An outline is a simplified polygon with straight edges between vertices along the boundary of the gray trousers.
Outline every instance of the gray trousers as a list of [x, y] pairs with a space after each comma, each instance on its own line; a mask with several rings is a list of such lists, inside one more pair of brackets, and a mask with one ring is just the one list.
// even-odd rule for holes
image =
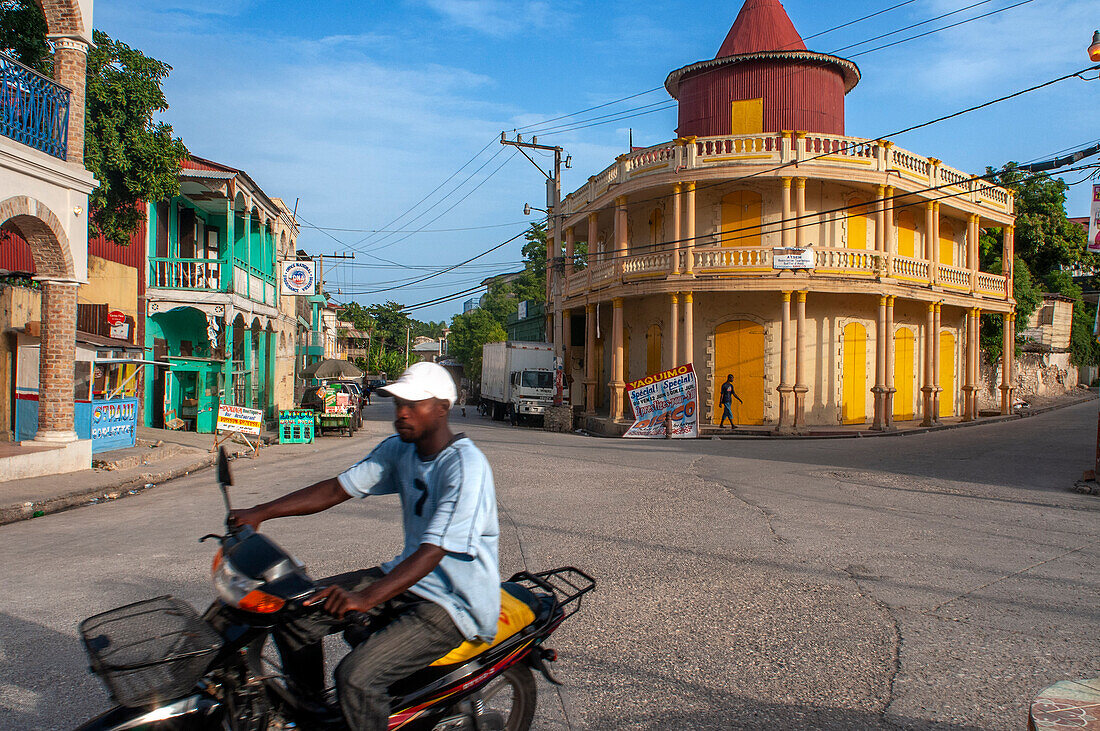
[[[337, 666], [335, 676], [338, 699], [346, 724], [354, 731], [386, 731], [391, 710], [388, 689], [391, 684], [420, 670], [461, 644], [465, 639], [448, 614], [441, 606], [406, 592], [371, 610], [372, 624], [363, 631], [319, 610], [277, 628], [273, 636], [281, 652], [285, 673], [300, 693], [318, 700], [323, 696], [325, 684], [321, 641], [326, 635], [348, 629], [348, 635], [365, 635]], [[380, 569], [374, 568], [339, 575], [318, 581], [320, 585], [337, 585], [348, 591], [361, 591], [385, 575]]]

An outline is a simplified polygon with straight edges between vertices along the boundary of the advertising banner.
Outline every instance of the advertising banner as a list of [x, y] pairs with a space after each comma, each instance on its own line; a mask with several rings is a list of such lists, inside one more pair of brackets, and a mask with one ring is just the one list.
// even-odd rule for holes
[[137, 398], [124, 398], [105, 401], [91, 401], [91, 436], [93, 453], [132, 447], [136, 444]]
[[293, 260], [281, 262], [280, 281], [280, 294], [292, 296], [303, 295], [308, 296], [316, 293], [316, 285], [315, 264], [312, 260], [306, 261]]
[[263, 418], [263, 411], [231, 405], [220, 404], [218, 410], [216, 431], [233, 432], [257, 436], [261, 433]]
[[671, 416], [672, 438], [695, 438], [699, 436], [698, 413], [698, 387], [692, 364], [686, 364], [627, 384], [626, 391], [633, 408], [636, 420], [624, 436], [628, 438], [666, 438], [666, 416]]
[[1090, 211], [1088, 241], [1088, 251], [1096, 253], [1100, 253], [1100, 184], [1093, 186], [1093, 190], [1092, 201]]
[[784, 269], [814, 269], [814, 253], [811, 249], [801, 248], [774, 248], [773, 251], [772, 261], [773, 269], [779, 270]]

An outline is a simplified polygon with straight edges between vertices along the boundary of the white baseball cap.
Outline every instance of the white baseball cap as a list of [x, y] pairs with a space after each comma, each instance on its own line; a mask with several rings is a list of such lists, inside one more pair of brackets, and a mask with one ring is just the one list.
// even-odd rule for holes
[[418, 401], [435, 398], [447, 401], [453, 405], [457, 399], [457, 393], [454, 381], [446, 369], [436, 363], [426, 362], [418, 362], [407, 368], [398, 380], [378, 389], [392, 396], [408, 401]]

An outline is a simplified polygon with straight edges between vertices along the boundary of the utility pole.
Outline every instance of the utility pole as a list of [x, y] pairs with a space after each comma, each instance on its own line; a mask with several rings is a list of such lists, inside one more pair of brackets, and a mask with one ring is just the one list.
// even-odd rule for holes
[[[506, 134], [501, 132], [501, 144], [516, 147], [547, 178], [547, 194], [546, 198], [548, 226], [553, 232], [553, 253], [548, 241], [546, 256], [546, 301], [551, 310], [551, 326], [547, 328], [546, 338], [553, 343], [558, 367], [555, 374], [555, 406], [563, 403], [564, 367], [564, 332], [561, 307], [562, 279], [564, 272], [564, 262], [561, 256], [563, 215], [560, 210], [561, 198], [561, 171], [563, 160], [563, 147], [537, 144], [537, 137], [533, 137], [531, 142], [523, 142], [518, 133], [515, 140], [508, 140]], [[552, 174], [546, 172], [525, 150], [534, 149], [554, 152], [554, 165]], [[570, 168], [570, 157], [565, 157], [565, 166]]]
[[410, 347], [411, 325], [408, 325], [407, 328], [406, 351], [406, 359], [405, 368], [407, 369], [409, 366], [410, 351]]

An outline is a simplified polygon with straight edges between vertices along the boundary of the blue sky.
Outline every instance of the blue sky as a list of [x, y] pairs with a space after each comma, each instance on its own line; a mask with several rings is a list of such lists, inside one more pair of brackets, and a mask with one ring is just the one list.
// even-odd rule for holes
[[[270, 194], [299, 205], [302, 247], [313, 253], [357, 250], [355, 262], [326, 270], [327, 289], [340, 301], [419, 303], [471, 287], [486, 276], [519, 266], [521, 239], [468, 266], [414, 286], [400, 287], [402, 281], [469, 258], [523, 230], [523, 203], [543, 206], [544, 179], [529, 162], [494, 141], [500, 133], [661, 86], [669, 71], [715, 55], [742, 2], [582, 2], [578, 0], [423, 0], [312, 3], [248, 0], [101, 0], [95, 6], [95, 26], [174, 67], [164, 87], [171, 107], [164, 116], [194, 154], [244, 169]], [[986, 18], [890, 48], [853, 57], [862, 50], [1015, 4], [1021, 0], [988, 0], [970, 11], [840, 53], [859, 64], [864, 80], [847, 97], [847, 134], [873, 138], [1084, 68], [1093, 28], [1100, 27], [1100, 11], [1093, 0], [1035, 0]], [[974, 173], [1009, 160], [1033, 160], [1100, 139], [1100, 83], [1073, 80], [894, 139], [899, 146]], [[633, 128], [635, 145], [654, 144], [674, 138], [675, 108], [540, 137], [540, 142], [563, 145], [574, 164], [563, 176], [564, 190], [570, 192], [627, 150], [628, 128]], [[829, 52], [971, 4], [976, 0], [916, 0], [880, 16], [807, 41], [810, 49]], [[804, 37], [897, 4], [896, 0], [827, 3], [791, 0], [784, 7]], [[671, 101], [662, 89], [582, 117]], [[1069, 215], [1087, 215], [1089, 183], [1070, 188]], [[420, 319], [450, 319], [462, 300], [417, 311]], [[470, 161], [469, 165], [402, 219], [389, 224]], [[392, 234], [310, 229], [306, 224], [333, 229], [424, 231]]]

